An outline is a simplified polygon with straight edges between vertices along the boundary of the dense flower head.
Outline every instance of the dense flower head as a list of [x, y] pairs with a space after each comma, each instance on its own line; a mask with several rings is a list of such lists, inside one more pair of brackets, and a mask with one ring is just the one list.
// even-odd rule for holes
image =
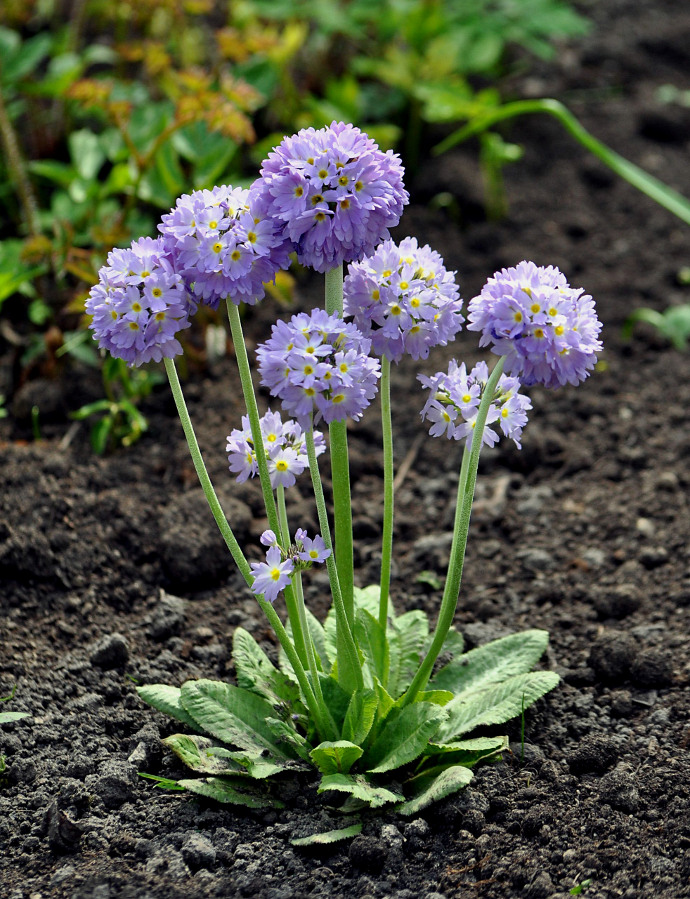
[[426, 359], [432, 347], [446, 344], [455, 337], [464, 320], [460, 312], [462, 304], [453, 273], [446, 270], [441, 256], [427, 245], [419, 248], [416, 238], [409, 237], [397, 244], [389, 240], [380, 245], [372, 255], [350, 266], [344, 285], [344, 313], [353, 317], [355, 323], [365, 336], [371, 338], [373, 353], [398, 362], [406, 352], [414, 359]]
[[197, 300], [217, 309], [220, 300], [228, 298], [238, 305], [243, 301], [251, 305], [265, 295], [264, 283], [274, 280], [276, 272], [289, 266], [289, 244], [279, 233], [279, 225], [266, 214], [265, 204], [256, 190], [221, 186], [197, 191], [179, 198], [175, 207], [163, 217], [159, 229], [164, 237], [166, 249], [175, 257], [178, 269], [183, 275], [192, 293]]
[[183, 281], [165, 250], [162, 240], [145, 237], [132, 243], [129, 249], [114, 249], [109, 253], [106, 264], [99, 270], [99, 281], [91, 290], [85, 305], [86, 312], [93, 317], [91, 328], [99, 346], [134, 366], [150, 361], [160, 361], [182, 353], [182, 348], [176, 336], [179, 331], [190, 326], [189, 315], [194, 309]]
[[327, 423], [349, 417], [359, 419], [375, 394], [380, 373], [380, 363], [369, 355], [370, 343], [352, 323], [346, 323], [336, 314], [328, 315], [324, 310], [316, 309], [309, 314], [300, 313], [287, 322], [280, 320], [273, 326], [271, 338], [257, 348], [257, 355], [262, 382], [282, 403], [284, 409], [306, 428], [313, 412], [315, 424], [322, 419]]
[[258, 184], [271, 216], [281, 221], [301, 263], [324, 272], [342, 263], [358, 260], [373, 252], [376, 246], [389, 236], [388, 228], [396, 226], [409, 197], [403, 186], [403, 169], [399, 156], [391, 151], [383, 153], [374, 141], [354, 125], [334, 122], [328, 127], [320, 129], [308, 128], [284, 139], [264, 161]]
[[518, 376], [524, 385], [540, 384], [549, 388], [578, 383], [586, 378], [603, 346], [598, 338], [601, 327], [592, 298], [580, 288], [571, 288], [560, 270], [554, 266], [538, 267], [533, 262], [523, 261], [518, 266], [497, 272], [469, 304], [468, 329], [482, 332], [480, 346], [493, 344], [492, 352], [506, 357], [505, 366], [506, 373]]
[[[470, 449], [480, 402], [489, 377], [488, 365], [480, 361], [468, 374], [465, 364], [458, 365], [455, 360], [451, 360], [447, 372], [439, 372], [431, 377], [419, 374], [418, 378], [430, 392], [421, 414], [422, 419], [431, 423], [429, 434], [457, 440], [466, 439], [466, 445]], [[527, 421], [527, 411], [532, 408], [529, 398], [519, 393], [520, 379], [502, 374], [498, 380], [488, 412], [482, 442], [492, 447], [499, 440], [499, 434], [489, 426], [497, 423], [505, 437], [512, 438], [519, 449], [522, 430]]]
[[[298, 475], [308, 467], [308, 460], [304, 432], [296, 421], [290, 420], [284, 423], [279, 412], [269, 411], [260, 419], [260, 428], [272, 486], [274, 490], [280, 485], [287, 487], [293, 486]], [[258, 473], [257, 457], [248, 416], [242, 416], [242, 429], [234, 429], [227, 439], [227, 450], [230, 470], [237, 474], [237, 482], [241, 483]], [[314, 435], [315, 448], [317, 456], [325, 451], [325, 443], [323, 435], [317, 431]]]

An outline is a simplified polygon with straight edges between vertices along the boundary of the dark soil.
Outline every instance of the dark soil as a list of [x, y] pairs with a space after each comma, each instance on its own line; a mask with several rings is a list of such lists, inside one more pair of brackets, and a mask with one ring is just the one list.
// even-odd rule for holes
[[[583, 894], [599, 899], [690, 896], [690, 550], [688, 542], [690, 356], [676, 352], [644, 325], [627, 344], [620, 327], [634, 307], [690, 303], [690, 290], [676, 276], [688, 262], [688, 227], [609, 173], [549, 120], [533, 118], [513, 126], [508, 135], [525, 147], [524, 158], [506, 171], [510, 213], [497, 224], [482, 220], [475, 147], [456, 150], [425, 166], [411, 185], [413, 201], [397, 237], [411, 232], [441, 252], [470, 299], [494, 270], [526, 258], [557, 265], [595, 297], [604, 326], [603, 366], [585, 384], [553, 393], [537, 390], [521, 453], [506, 446], [485, 454], [456, 624], [471, 646], [531, 626], [552, 633], [546, 664], [561, 674], [563, 683], [526, 715], [524, 747], [519, 720], [508, 727], [514, 751], [478, 770], [470, 788], [410, 821], [390, 813], [367, 819], [362, 837], [318, 851], [294, 850], [289, 839], [338, 825], [307, 781], [285, 811], [261, 813], [211, 805], [154, 789], [137, 771], [176, 775], [180, 769], [159, 740], [175, 728], [139, 701], [132, 681], [178, 683], [193, 677], [232, 678], [228, 647], [233, 628], [240, 623], [270, 647], [271, 631], [231, 566], [197, 484], [168, 391], [163, 388], [145, 403], [151, 429], [135, 447], [101, 460], [90, 453], [83, 424], [76, 433], [65, 412], [98, 395], [98, 385], [84, 375], [13, 386], [11, 350], [5, 346], [0, 385], [16, 415], [0, 423], [1, 696], [18, 686], [11, 708], [32, 716], [0, 729], [0, 749], [8, 768], [0, 784], [0, 895], [9, 899], [74, 899], [236, 897], [428, 897], [563, 899], [584, 880]], [[597, 24], [592, 35], [515, 85], [520, 94], [561, 97], [589, 129], [615, 149], [690, 197], [690, 110], [658, 103], [657, 90], [664, 83], [690, 89], [690, 9], [673, 0], [612, 0], [586, 7]], [[399, 608], [438, 609], [439, 591], [416, 579], [421, 570], [443, 574], [459, 456], [447, 443], [422, 436], [414, 364], [397, 370], [394, 403], [397, 465], [412, 462], [397, 496], [395, 600]], [[264, 526], [257, 486], [231, 484], [224, 452], [225, 435], [239, 423], [238, 380], [231, 359], [188, 379], [185, 392], [209, 466], [239, 539], [255, 542]], [[358, 580], [364, 586], [377, 575], [381, 473], [375, 408], [352, 433]], [[264, 338], [275, 310], [268, 301], [246, 316], [248, 342]], [[478, 358], [475, 335], [463, 332], [451, 353], [469, 361]], [[34, 443], [25, 416], [35, 403], [40, 406], [43, 440]], [[306, 280], [298, 289], [299, 309], [318, 302], [315, 283]], [[310, 581], [308, 602], [323, 615], [324, 582]], [[450, 352], [439, 351], [423, 367], [429, 373], [444, 367]], [[430, 200], [445, 190], [456, 199], [441, 209]], [[303, 484], [302, 523], [314, 525]]]

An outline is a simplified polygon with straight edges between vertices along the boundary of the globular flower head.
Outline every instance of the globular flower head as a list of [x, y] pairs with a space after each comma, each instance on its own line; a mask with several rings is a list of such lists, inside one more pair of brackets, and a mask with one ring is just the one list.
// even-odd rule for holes
[[[489, 377], [488, 367], [485, 362], [480, 362], [468, 374], [465, 364], [458, 365], [455, 360], [451, 360], [447, 372], [439, 372], [431, 377], [419, 374], [418, 378], [430, 393], [421, 413], [422, 419], [431, 423], [430, 434], [457, 440], [465, 439], [470, 449], [480, 403]], [[519, 393], [520, 382], [518, 378], [500, 375], [487, 416], [482, 442], [492, 447], [499, 440], [499, 434], [488, 425], [498, 425], [505, 436], [511, 438], [519, 449], [522, 430], [527, 421], [527, 411], [532, 407], [529, 398]]]
[[279, 232], [280, 228], [267, 214], [266, 206], [256, 190], [220, 186], [209, 190], [199, 190], [179, 198], [174, 209], [163, 217], [159, 228], [164, 238], [166, 249], [173, 256], [193, 295], [197, 300], [217, 309], [220, 300], [228, 298], [238, 305], [243, 301], [251, 306], [265, 295], [264, 283], [274, 280], [276, 272], [289, 266], [289, 244]]
[[309, 128], [283, 140], [263, 163], [258, 185], [270, 215], [283, 223], [284, 232], [290, 239], [301, 263], [324, 272], [342, 263], [358, 260], [371, 253], [378, 244], [389, 236], [388, 229], [396, 225], [409, 198], [403, 186], [403, 169], [399, 157], [390, 151], [383, 153], [374, 141], [354, 125], [334, 122], [328, 127], [317, 130]]
[[337, 314], [329, 315], [323, 310], [317, 309], [308, 314], [304, 313], [293, 316], [289, 323], [279, 321], [273, 326], [271, 338], [257, 348], [257, 355], [262, 382], [282, 403], [285, 410], [307, 428], [312, 414], [316, 423], [322, 419], [327, 423], [349, 417], [359, 419], [375, 394], [380, 373], [380, 363], [368, 355], [370, 343], [353, 324], [344, 322]]
[[254, 562], [250, 565], [254, 578], [251, 588], [254, 594], [258, 596], [262, 595], [266, 601], [273, 603], [281, 591], [291, 583], [291, 576], [294, 570], [294, 561], [290, 558], [283, 558], [279, 545], [271, 545], [267, 551], [265, 562], [258, 563]]
[[[290, 420], [283, 423], [279, 412], [273, 412], [269, 410], [260, 420], [261, 435], [272, 487], [275, 489], [280, 485], [287, 487], [293, 486], [298, 475], [308, 467], [308, 460], [305, 439], [302, 428], [296, 421]], [[242, 416], [242, 429], [234, 429], [227, 439], [227, 449], [230, 470], [238, 475], [236, 480], [240, 483], [258, 474], [258, 463], [248, 416]], [[325, 451], [325, 442], [322, 434], [318, 431], [313, 435], [317, 456]]]
[[601, 327], [592, 298], [581, 289], [571, 288], [562, 273], [554, 266], [540, 267], [531, 262], [523, 261], [516, 267], [502, 270], [489, 279], [479, 295], [469, 303], [468, 329], [482, 332], [480, 346], [492, 345], [492, 352], [506, 357], [505, 366], [506, 373], [518, 376], [524, 385], [541, 384], [549, 389], [567, 384], [576, 384], [585, 379], [595, 363], [602, 346], [598, 337]]
[[135, 367], [149, 361], [160, 361], [182, 353], [182, 348], [176, 336], [179, 331], [190, 326], [189, 317], [195, 307], [191, 301], [181, 276], [174, 267], [174, 262], [166, 252], [162, 240], [145, 237], [133, 242], [129, 249], [114, 249], [109, 253], [106, 265], [99, 270], [99, 282], [92, 288], [85, 305], [86, 312], [93, 317], [91, 328], [100, 347], [108, 350], [112, 356], [123, 359]]
[[407, 237], [399, 245], [389, 240], [380, 245], [373, 255], [351, 265], [344, 283], [344, 313], [353, 317], [355, 323], [365, 336], [371, 338], [373, 353], [396, 362], [407, 352], [414, 360], [427, 358], [430, 348], [446, 344], [455, 337], [464, 320], [460, 312], [462, 304], [453, 273], [446, 270], [440, 255], [428, 246], [419, 247], [416, 238]]

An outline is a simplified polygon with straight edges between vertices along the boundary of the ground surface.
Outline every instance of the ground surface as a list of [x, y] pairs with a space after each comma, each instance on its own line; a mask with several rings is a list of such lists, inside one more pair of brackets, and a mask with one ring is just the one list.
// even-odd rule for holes
[[[0, 787], [0, 895], [13, 899], [64, 897], [75, 899], [211, 897], [453, 897], [561, 899], [585, 880], [583, 894], [598, 899], [690, 896], [690, 550], [688, 546], [690, 355], [678, 353], [642, 326], [626, 344], [619, 329], [632, 308], [690, 302], [676, 274], [688, 263], [688, 227], [612, 176], [549, 121], [532, 119], [509, 132], [525, 149], [524, 158], [507, 171], [509, 216], [495, 224], [481, 220], [474, 150], [453, 151], [424, 169], [412, 185], [413, 203], [397, 236], [410, 232], [433, 245], [458, 272], [464, 297], [472, 297], [495, 269], [528, 258], [558, 265], [597, 299], [604, 326], [604, 367], [578, 389], [532, 392], [534, 407], [521, 452], [507, 448], [485, 454], [457, 622], [471, 646], [526, 627], [545, 627], [552, 635], [546, 664], [562, 675], [562, 685], [527, 714], [524, 753], [518, 723], [508, 728], [515, 751], [498, 764], [478, 769], [471, 787], [413, 820], [387, 814], [367, 820], [362, 838], [309, 853], [290, 847], [290, 838], [336, 825], [308, 782], [286, 810], [267, 814], [209, 806], [153, 789], [136, 771], [176, 774], [177, 767], [158, 742], [171, 725], [139, 702], [132, 683], [232, 677], [227, 648], [232, 629], [240, 623], [269, 645], [270, 632], [229, 564], [199, 491], [168, 393], [163, 389], [146, 404], [152, 428], [134, 449], [98, 460], [64, 416], [98, 389], [87, 382], [31, 383], [12, 398], [17, 415], [39, 402], [45, 440], [33, 444], [28, 427], [11, 419], [0, 424], [0, 694], [18, 685], [12, 709], [32, 712], [31, 718], [1, 728], [0, 750], [9, 765]], [[690, 197], [690, 110], [658, 104], [656, 90], [666, 83], [690, 89], [690, 12], [674, 1], [607, 0], [588, 9], [597, 23], [591, 36], [519, 86], [523, 93], [559, 96], [606, 143]], [[414, 365], [395, 374], [396, 462], [413, 461], [397, 497], [395, 600], [400, 608], [438, 609], [439, 591], [415, 579], [421, 569], [442, 575], [458, 459], [446, 443], [421, 438]], [[187, 397], [209, 465], [241, 542], [263, 530], [258, 490], [233, 486], [225, 469], [224, 438], [239, 420], [237, 377], [229, 360], [187, 382]], [[352, 434], [358, 577], [362, 586], [376, 577], [381, 469], [375, 409]], [[274, 310], [266, 304], [246, 322], [248, 340], [262, 339]], [[462, 359], [478, 359], [475, 337], [463, 332], [452, 352]], [[323, 582], [314, 579], [307, 599], [322, 613]], [[429, 200], [447, 190], [457, 205], [440, 212]], [[300, 308], [313, 303], [313, 287], [306, 282], [297, 293]], [[443, 350], [423, 365], [427, 373], [446, 366]], [[2, 388], [11, 395], [9, 357], [4, 357]]]

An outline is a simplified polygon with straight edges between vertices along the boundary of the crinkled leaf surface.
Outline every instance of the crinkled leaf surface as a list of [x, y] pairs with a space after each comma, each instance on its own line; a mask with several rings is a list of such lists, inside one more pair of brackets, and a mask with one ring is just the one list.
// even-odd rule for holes
[[228, 779], [220, 777], [210, 777], [206, 779], [185, 779], [177, 781], [179, 786], [190, 792], [222, 803], [238, 805], [253, 808], [264, 808], [268, 807], [283, 808], [284, 804], [265, 793], [251, 791], [247, 789], [249, 782], [245, 781], [239, 784]]
[[435, 737], [435, 742], [448, 743], [480, 726], [501, 724], [519, 715], [558, 684], [559, 678], [556, 673], [547, 670], [513, 676], [498, 685], [491, 686], [481, 692], [473, 691], [467, 696], [461, 694], [445, 707], [447, 718], [441, 724]]
[[387, 689], [395, 699], [406, 690], [419, 667], [421, 657], [426, 648], [429, 634], [429, 625], [427, 615], [420, 610], [413, 610], [395, 618], [391, 622], [388, 635], [390, 660]]
[[338, 741], [327, 741], [323, 742], [313, 749], [310, 755], [314, 763], [323, 775], [339, 773], [349, 773], [352, 766], [362, 755], [363, 751], [360, 746], [345, 740]]
[[400, 802], [404, 797], [385, 788], [376, 786], [361, 775], [331, 774], [323, 777], [318, 789], [319, 793], [331, 791], [345, 792], [374, 808], [393, 802]]
[[467, 786], [473, 776], [472, 772], [464, 766], [453, 766], [445, 769], [440, 773], [429, 778], [420, 779], [414, 796], [398, 807], [397, 811], [404, 815], [413, 815], [435, 802], [440, 800]]
[[291, 839], [291, 845], [298, 847], [305, 847], [315, 845], [326, 845], [356, 836], [361, 833], [363, 827], [362, 823], [357, 823], [348, 827], [314, 834], [306, 837]]
[[365, 761], [366, 770], [371, 773], [384, 773], [413, 761], [424, 751], [430, 739], [434, 736], [447, 716], [446, 710], [434, 704], [425, 702], [417, 702], [402, 708], [394, 708], [388, 715], [379, 734], [366, 754]]
[[364, 657], [366, 664], [364, 671], [366, 686], [372, 687], [374, 676], [383, 681], [388, 670], [389, 660], [388, 642], [376, 618], [365, 609], [357, 609], [355, 623], [355, 640]]
[[379, 702], [376, 689], [367, 689], [353, 693], [345, 717], [342, 730], [342, 738], [358, 745], [362, 745], [371, 729]]
[[238, 686], [263, 696], [271, 703], [284, 702], [291, 706], [300, 703], [300, 694], [298, 686], [286, 675], [276, 668], [251, 634], [241, 627], [237, 627], [233, 636], [233, 660], [235, 664]]
[[219, 681], [200, 680], [186, 682], [181, 688], [181, 701], [185, 710], [202, 729], [223, 742], [243, 749], [265, 751], [270, 757], [287, 758], [286, 748], [276, 745], [275, 736], [266, 723], [266, 719], [275, 715], [273, 706], [263, 698], [247, 690]]
[[481, 690], [491, 685], [498, 684], [513, 676], [529, 672], [543, 654], [548, 644], [548, 631], [534, 629], [498, 639], [456, 657], [433, 677], [430, 683], [430, 689], [447, 689], [456, 695], [473, 690]]
[[187, 712], [181, 704], [181, 689], [176, 687], [163, 684], [153, 684], [136, 687], [137, 693], [144, 701], [159, 711], [185, 724], [194, 731], [200, 731], [200, 726]]

